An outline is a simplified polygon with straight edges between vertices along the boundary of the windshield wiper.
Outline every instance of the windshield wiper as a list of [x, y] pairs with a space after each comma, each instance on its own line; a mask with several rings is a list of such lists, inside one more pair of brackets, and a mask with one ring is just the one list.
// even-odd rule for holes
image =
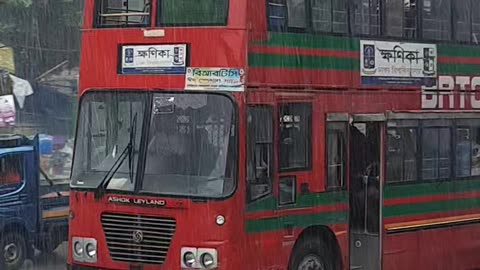
[[129, 157], [129, 177], [131, 178], [131, 182], [133, 182], [133, 161], [132, 161], [134, 150], [135, 145], [134, 144], [136, 130], [137, 116], [137, 112], [133, 119], [132, 124], [130, 128], [130, 136], [129, 141], [127, 145], [122, 152], [118, 158], [106, 174], [97, 187], [94, 194], [95, 198], [98, 199], [102, 198], [106, 192], [108, 185], [127, 157]]

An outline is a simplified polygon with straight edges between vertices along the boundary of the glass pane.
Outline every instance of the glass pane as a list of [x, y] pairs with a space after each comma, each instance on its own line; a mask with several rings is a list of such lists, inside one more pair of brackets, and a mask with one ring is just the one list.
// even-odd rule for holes
[[427, 39], [438, 40], [449, 40], [451, 32], [451, 11], [450, 0], [423, 0], [423, 9], [422, 13], [423, 19], [423, 38]]
[[98, 13], [96, 13], [96, 26], [99, 27], [140, 26], [146, 26], [150, 24], [150, 10], [151, 4], [150, 0], [98, 0], [96, 2]]
[[280, 134], [279, 165], [281, 170], [304, 169], [310, 167], [310, 159], [311, 151], [310, 147], [311, 135], [311, 104], [285, 104], [280, 106]]
[[480, 127], [476, 126], [472, 128], [472, 139], [473, 137], [472, 144], [472, 163], [471, 174], [472, 176], [476, 176], [480, 175]]
[[403, 26], [404, 18], [404, 0], [385, 0], [385, 33], [387, 36], [402, 37], [403, 33], [404, 25]]
[[311, 9], [312, 15], [312, 22], [313, 30], [316, 31], [328, 32], [332, 31], [332, 5], [331, 0], [312, 0], [312, 5]]
[[469, 42], [471, 38], [471, 27], [470, 23], [471, 21], [471, 17], [470, 0], [457, 0], [452, 2], [454, 6], [454, 18], [453, 16], [455, 27], [455, 40], [458, 41]]
[[228, 9], [228, 0], [161, 0], [159, 6], [159, 24], [167, 26], [189, 26], [212, 25], [227, 25]]
[[404, 13], [404, 37], [407, 38], [412, 39], [417, 37], [418, 21], [418, 8], [416, 2], [416, 0], [405, 0]]
[[340, 130], [334, 130], [331, 126], [335, 124], [329, 123], [327, 129], [328, 129], [327, 134], [327, 187], [343, 187], [345, 182], [345, 172], [346, 150], [346, 124], [338, 124], [342, 126]]
[[438, 178], [438, 140], [439, 135], [438, 133], [438, 129], [434, 128], [424, 128], [422, 135], [422, 174], [423, 180], [430, 180]]
[[0, 158], [0, 188], [4, 188], [7, 185], [16, 185], [20, 183], [22, 179], [23, 157], [22, 155], [15, 154], [10, 154]]
[[448, 128], [443, 128], [439, 129], [439, 163], [438, 161], [439, 167], [439, 178], [444, 179], [448, 178], [452, 175], [450, 174], [451, 168], [451, 156], [450, 158], [451, 152], [451, 140], [451, 136], [450, 129]]
[[[130, 178], [135, 175], [142, 133], [142, 127], [146, 95], [129, 93], [118, 93], [107, 92], [103, 93], [88, 93], [82, 97], [75, 157], [73, 172], [72, 185], [79, 188], [96, 188], [113, 167], [115, 163], [120, 162], [118, 170], [109, 182], [108, 188], [120, 190], [134, 190], [134, 180]], [[129, 144], [133, 144], [133, 151], [129, 152]]]
[[472, 1], [471, 4], [472, 27], [472, 42], [476, 44], [480, 44], [480, 1]]
[[347, 0], [332, 0], [333, 2], [333, 8], [332, 12], [333, 16], [333, 32], [336, 33], [347, 33], [348, 29], [347, 19], [348, 17]]
[[353, 13], [352, 28], [354, 33], [360, 35], [380, 35], [380, 7], [379, 0], [353, 0], [353, 6], [354, 4]]
[[471, 164], [472, 153], [471, 136], [469, 128], [458, 128], [456, 131], [456, 177], [463, 177], [470, 176], [472, 162]]
[[234, 148], [235, 144], [234, 129], [234, 109], [232, 101], [223, 95], [195, 94], [155, 94], [154, 98], [147, 145], [147, 151], [145, 173], [142, 185], [142, 191], [161, 194], [218, 198], [230, 195], [234, 188]]
[[284, 31], [286, 26], [286, 7], [283, 0], [272, 0], [268, 2], [268, 17], [269, 29], [273, 31]]
[[305, 0], [287, 0], [288, 14], [288, 27], [295, 28], [306, 28], [306, 9]]

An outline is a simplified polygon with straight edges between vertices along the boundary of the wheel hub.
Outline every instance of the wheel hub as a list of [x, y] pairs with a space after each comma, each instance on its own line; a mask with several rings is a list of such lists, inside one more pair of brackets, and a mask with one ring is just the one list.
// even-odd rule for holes
[[18, 260], [19, 251], [17, 245], [14, 243], [9, 243], [11, 244], [7, 244], [4, 248], [4, 257], [6, 262], [9, 263], [14, 262], [17, 258]]
[[322, 263], [319, 257], [315, 255], [308, 255], [302, 260], [298, 267], [298, 270], [324, 270], [323, 264]]

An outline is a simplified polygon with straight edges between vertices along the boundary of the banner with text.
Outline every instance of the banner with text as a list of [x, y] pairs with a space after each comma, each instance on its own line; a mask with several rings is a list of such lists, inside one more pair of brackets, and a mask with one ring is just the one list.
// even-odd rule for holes
[[187, 68], [185, 89], [194, 90], [212, 90], [235, 91], [243, 91], [245, 83], [245, 73], [243, 69], [235, 68]]
[[389, 42], [365, 40], [360, 40], [361, 50], [361, 76], [363, 85], [384, 86], [426, 86], [431, 87], [436, 84], [437, 70], [437, 49], [435, 44], [406, 43], [398, 42]]

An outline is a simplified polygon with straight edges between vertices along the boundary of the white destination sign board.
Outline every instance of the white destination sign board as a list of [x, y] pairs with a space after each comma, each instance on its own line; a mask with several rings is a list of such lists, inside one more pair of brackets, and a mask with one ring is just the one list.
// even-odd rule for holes
[[120, 74], [185, 74], [186, 70], [187, 44], [170, 44], [168, 45], [132, 45], [122, 46], [121, 53], [122, 51]]

